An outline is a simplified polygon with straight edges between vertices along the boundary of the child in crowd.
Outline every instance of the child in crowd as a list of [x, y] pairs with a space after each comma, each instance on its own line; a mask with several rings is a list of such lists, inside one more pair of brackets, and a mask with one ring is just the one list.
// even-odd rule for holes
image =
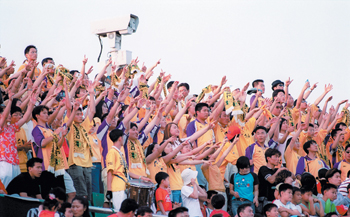
[[218, 192], [213, 190], [209, 190], [208, 192], [207, 190], [207, 206], [206, 210], [207, 216], [210, 216], [211, 212], [215, 209], [212, 204], [212, 200], [213, 196], [217, 195], [218, 193]]
[[212, 204], [215, 209], [211, 212], [210, 217], [214, 217], [213, 216], [218, 214], [222, 214], [223, 217], [230, 217], [230, 216], [226, 211], [222, 210], [223, 207], [225, 203], [225, 197], [220, 194], [216, 194], [218, 195], [214, 195], [212, 199]]
[[278, 206], [276, 204], [272, 203], [269, 203], [265, 205], [263, 209], [263, 213], [265, 217], [278, 217], [279, 213], [278, 212]]
[[198, 198], [201, 197], [205, 199], [207, 196], [206, 192], [201, 188], [200, 188], [196, 182], [197, 172], [190, 169], [185, 169], [181, 174], [181, 176], [183, 180], [183, 184], [184, 184], [181, 190], [181, 195], [183, 203], [183, 206], [189, 209], [189, 216], [191, 217], [198, 216], [202, 216], [202, 212], [201, 212]]
[[[324, 216], [324, 212], [322, 204], [317, 198], [313, 198], [312, 194], [312, 190], [309, 188], [302, 187], [301, 190], [301, 196], [302, 194], [300, 206], [304, 215], [311, 215], [316, 216], [314, 215]], [[318, 209], [318, 212], [317, 212], [315, 207], [315, 203], [320, 203], [320, 209]]]
[[59, 215], [60, 214], [56, 213], [57, 209], [58, 209], [59, 203], [54, 194], [50, 193], [45, 200], [43, 204], [43, 210], [39, 213], [38, 217], [59, 217]]
[[293, 196], [293, 187], [289, 184], [284, 184], [286, 183], [279, 185], [279, 191], [280, 199], [274, 201], [273, 203], [277, 205], [278, 206], [279, 216], [284, 217], [291, 215], [301, 215], [299, 211], [297, 209], [294, 204], [291, 203]]
[[335, 185], [331, 184], [326, 184], [322, 187], [322, 191], [323, 197], [318, 199], [321, 202], [315, 205], [316, 209], [316, 212], [320, 213], [317, 211], [322, 209], [321, 208], [322, 206], [324, 210], [324, 214], [327, 214], [331, 212], [335, 212], [336, 210], [335, 204], [332, 202], [337, 199], [337, 188]]
[[169, 180], [169, 176], [167, 173], [163, 172], [158, 172], [155, 177], [157, 184], [158, 184], [157, 189], [155, 194], [156, 200], [157, 210], [157, 214], [164, 215], [168, 215], [169, 211], [173, 210], [172, 209], [172, 205], [169, 194], [167, 189], [169, 186], [170, 185]]
[[301, 190], [297, 187], [293, 187], [293, 196], [292, 201], [291, 201], [294, 206], [295, 204], [295, 206], [299, 212], [300, 213], [302, 213], [302, 210], [300, 206], [299, 205], [301, 202]]

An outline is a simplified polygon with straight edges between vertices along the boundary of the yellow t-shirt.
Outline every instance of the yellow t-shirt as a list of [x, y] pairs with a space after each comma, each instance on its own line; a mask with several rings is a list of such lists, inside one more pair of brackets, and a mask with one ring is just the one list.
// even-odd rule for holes
[[179, 166], [176, 164], [167, 164], [168, 169], [167, 169], [169, 176], [170, 186], [171, 190], [181, 190], [181, 189], [183, 185], [183, 181], [181, 176], [181, 172]]
[[[178, 126], [178, 127], [180, 131], [179, 138], [182, 139], [187, 137], [186, 132], [185, 134], [187, 120], [188, 114], [186, 114], [182, 116], [179, 121]], [[190, 121], [191, 122], [196, 119], [193, 116]]]
[[303, 148], [304, 143], [310, 140], [314, 140], [320, 146], [325, 138], [327, 134], [327, 130], [320, 130], [315, 136], [310, 139], [308, 138], [307, 133], [303, 132], [301, 132], [299, 136], [300, 148], [298, 154], [301, 156], [305, 156], [306, 154]]
[[[142, 147], [139, 142], [140, 141], [136, 141], [134, 144], [133, 142], [135, 150], [132, 150], [135, 152], [131, 153], [129, 150], [128, 155], [129, 155], [128, 158], [129, 159], [128, 164], [129, 171], [139, 176], [143, 176], [146, 177], [148, 176], [146, 172], [147, 169], [145, 164], [145, 160], [144, 151]], [[129, 139], [128, 142], [127, 146], [129, 146], [131, 145], [131, 141]], [[123, 146], [121, 149], [122, 153], [125, 153], [124, 148]], [[136, 164], [136, 160], [134, 164], [134, 159], [137, 159], [137, 163]]]
[[167, 167], [162, 157], [159, 158], [155, 159], [155, 160], [147, 165], [148, 170], [149, 168], [150, 174], [150, 178], [154, 184], [157, 184], [155, 177], [158, 172], [163, 172], [167, 173]]
[[300, 158], [300, 156], [297, 152], [297, 151], [291, 149], [290, 146], [288, 146], [285, 151], [285, 156], [289, 156], [285, 158], [287, 167], [294, 175], [296, 172], [296, 170], [297, 164]]
[[[36, 67], [34, 71], [34, 78], [38, 78], [41, 73], [41, 70], [40, 69]], [[17, 71], [20, 71], [25, 68], [27, 62], [26, 60], [25, 64], [23, 64], [19, 67]]]
[[[124, 167], [124, 161], [126, 165], [126, 161], [123, 155], [122, 158], [119, 153], [115, 148], [111, 148], [108, 152], [106, 159], [107, 167], [107, 171], [112, 171], [113, 175], [111, 186], [112, 188], [112, 192], [121, 191], [125, 190], [126, 188], [126, 183], [127, 179], [125, 175], [125, 172], [127, 172], [127, 168]], [[122, 177], [125, 181], [121, 179]], [[121, 178], [117, 177], [120, 176]]]
[[201, 167], [204, 177], [207, 179], [208, 183], [208, 189], [222, 192], [225, 192], [225, 188], [223, 180], [221, 176], [221, 173], [219, 169], [216, 164], [211, 164], [208, 169], [204, 170], [202, 165], [202, 167]]
[[[226, 155], [225, 159], [219, 168], [220, 170], [222, 179], [224, 179], [224, 177], [226, 169], [227, 164], [230, 163], [234, 165], [235, 165], [237, 160], [239, 157], [238, 148], [237, 150], [237, 145], [234, 145], [234, 146], [227, 156]], [[228, 130], [228, 127], [222, 127], [219, 123], [215, 125], [214, 129], [215, 139], [216, 137], [216, 142], [222, 142], [224, 139]], [[215, 163], [219, 160], [224, 152], [229, 148], [230, 144], [231, 143], [227, 142], [224, 147], [221, 151], [216, 159]], [[229, 124], [226, 126], [230, 126], [230, 122]]]
[[[88, 139], [88, 135], [87, 133], [88, 131], [91, 127], [93, 123], [90, 121], [89, 117], [86, 117], [84, 121], [79, 125], [73, 123], [66, 137], [70, 145], [70, 151], [69, 155], [68, 164], [70, 166], [75, 164], [75, 165], [83, 167], [92, 167], [92, 157], [91, 155], [89, 141], [85, 141], [84, 137]], [[79, 143], [78, 137], [77, 136], [82, 137]], [[83, 153], [78, 153], [82, 150], [84, 150]]]
[[239, 156], [245, 156], [245, 151], [247, 147], [255, 142], [253, 137], [252, 134], [253, 129], [254, 131], [256, 119], [253, 117], [247, 121], [243, 127], [238, 124], [239, 123], [233, 122], [233, 124], [239, 127], [241, 131], [241, 133], [238, 141], [235, 146], [236, 146]]
[[96, 133], [92, 134], [88, 134], [89, 139], [92, 150], [93, 155], [96, 159], [92, 162], [96, 163], [101, 162], [101, 147], [100, 142], [102, 142], [98, 140]]
[[[18, 151], [19, 163], [19, 165], [21, 172], [27, 172], [27, 169], [26, 164], [28, 160], [28, 158], [25, 150], [20, 150], [22, 151]], [[25, 130], [21, 127], [19, 131], [15, 133], [16, 140], [17, 144], [17, 147], [20, 147], [24, 145], [27, 141]]]
[[257, 142], [249, 146], [248, 145], [247, 151], [251, 157], [247, 157], [251, 160], [253, 160], [253, 168], [254, 168], [253, 172], [257, 174], [261, 166], [266, 166], [267, 163], [265, 157], [265, 151], [269, 148], [265, 146], [261, 147], [259, 144], [258, 146]]

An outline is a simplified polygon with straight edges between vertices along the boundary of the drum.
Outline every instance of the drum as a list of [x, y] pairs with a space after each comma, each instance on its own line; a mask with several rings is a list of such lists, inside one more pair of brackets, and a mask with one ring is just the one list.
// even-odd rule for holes
[[153, 201], [154, 191], [155, 186], [153, 183], [149, 182], [143, 182], [137, 179], [132, 179], [134, 180], [129, 180], [129, 187], [127, 196], [130, 198], [134, 199], [139, 205], [140, 206], [146, 206], [150, 207], [151, 206]]

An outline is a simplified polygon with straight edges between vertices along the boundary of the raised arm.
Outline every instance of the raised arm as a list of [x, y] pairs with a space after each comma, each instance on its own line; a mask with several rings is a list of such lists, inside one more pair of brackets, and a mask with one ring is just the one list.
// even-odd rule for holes
[[213, 123], [208, 124], [206, 127], [198, 131], [197, 131], [189, 137], [189, 142], [192, 143], [198, 139], [198, 138], [204, 134], [209, 130], [213, 129], [213, 128], [215, 125], [214, 121]]
[[308, 82], [306, 82], [303, 87], [298, 97], [295, 108], [298, 109], [300, 108], [300, 105], [303, 99], [304, 93], [306, 90], [307, 89], [310, 87], [310, 83]]
[[89, 102], [89, 110], [88, 114], [89, 120], [93, 120], [94, 116], [96, 112], [95, 98], [95, 94], [94, 90], [95, 86], [97, 83], [95, 82], [91, 84], [90, 84], [88, 88], [88, 92], [90, 97]]
[[[151, 154], [146, 157], [146, 163], [148, 164], [152, 162], [158, 157], [161, 155], [165, 148], [168, 144], [174, 142], [176, 139], [176, 137], [170, 137], [170, 138], [166, 140], [161, 144], [157, 150], [152, 152]], [[163, 157], [163, 159], [165, 163], [170, 162], [168, 161], [174, 157], [172, 157], [167, 155]]]
[[[236, 136], [232, 143], [230, 143], [230, 146], [225, 150], [220, 158], [216, 163], [217, 166], [220, 167], [226, 157], [230, 152], [236, 143], [237, 143], [239, 139], [240, 138]], [[223, 147], [225, 145], [224, 143]]]
[[327, 85], [329, 86], [325, 85], [325, 89], [323, 93], [315, 100], [314, 105], [315, 105], [317, 106], [322, 100], [324, 98], [328, 92], [329, 92], [333, 89], [333, 85], [329, 84]]

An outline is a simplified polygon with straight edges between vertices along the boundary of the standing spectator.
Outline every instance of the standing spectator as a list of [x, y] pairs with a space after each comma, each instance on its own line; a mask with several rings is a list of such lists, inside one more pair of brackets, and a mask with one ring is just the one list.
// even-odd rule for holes
[[202, 197], [206, 198], [207, 196], [206, 192], [201, 188], [200, 188], [196, 182], [197, 172], [190, 169], [185, 169], [181, 174], [181, 176], [183, 180], [183, 184], [184, 184], [181, 190], [181, 195], [183, 203], [183, 206], [189, 209], [189, 216], [192, 217], [198, 216], [202, 216], [201, 212], [198, 197]]
[[258, 201], [259, 185], [259, 181], [258, 176], [254, 173], [250, 171], [250, 165], [249, 160], [246, 156], [241, 156], [237, 161], [237, 165], [238, 173], [233, 174], [230, 179], [230, 194], [233, 195], [231, 208], [233, 217], [237, 214], [237, 209], [241, 204], [246, 203], [250, 203], [253, 210], [255, 213], [255, 207], [258, 207], [259, 203]]
[[[24, 68], [25, 68], [27, 64], [30, 64], [35, 63], [35, 67], [32, 71], [33, 71], [29, 77], [33, 80], [34, 80], [39, 77], [40, 73], [41, 75], [41, 71], [40, 69], [36, 67], [37, 66], [36, 62], [37, 58], [37, 49], [34, 45], [30, 45], [26, 47], [24, 51], [24, 56], [25, 54], [26, 59], [23, 63], [18, 69], [18, 71], [20, 71]], [[34, 74], [34, 78], [33, 76]]]
[[276, 176], [281, 170], [285, 170], [287, 168], [282, 167], [278, 169], [276, 167], [279, 163], [280, 152], [276, 149], [268, 149], [265, 153], [265, 158], [267, 162], [267, 166], [262, 166], [258, 172], [259, 186], [265, 186], [260, 188], [259, 189], [259, 206], [257, 210], [257, 212], [262, 213], [264, 205], [265, 206], [270, 200], [270, 202], [274, 200], [274, 195], [272, 190], [271, 190], [274, 185], [275, 187], [275, 182]]

